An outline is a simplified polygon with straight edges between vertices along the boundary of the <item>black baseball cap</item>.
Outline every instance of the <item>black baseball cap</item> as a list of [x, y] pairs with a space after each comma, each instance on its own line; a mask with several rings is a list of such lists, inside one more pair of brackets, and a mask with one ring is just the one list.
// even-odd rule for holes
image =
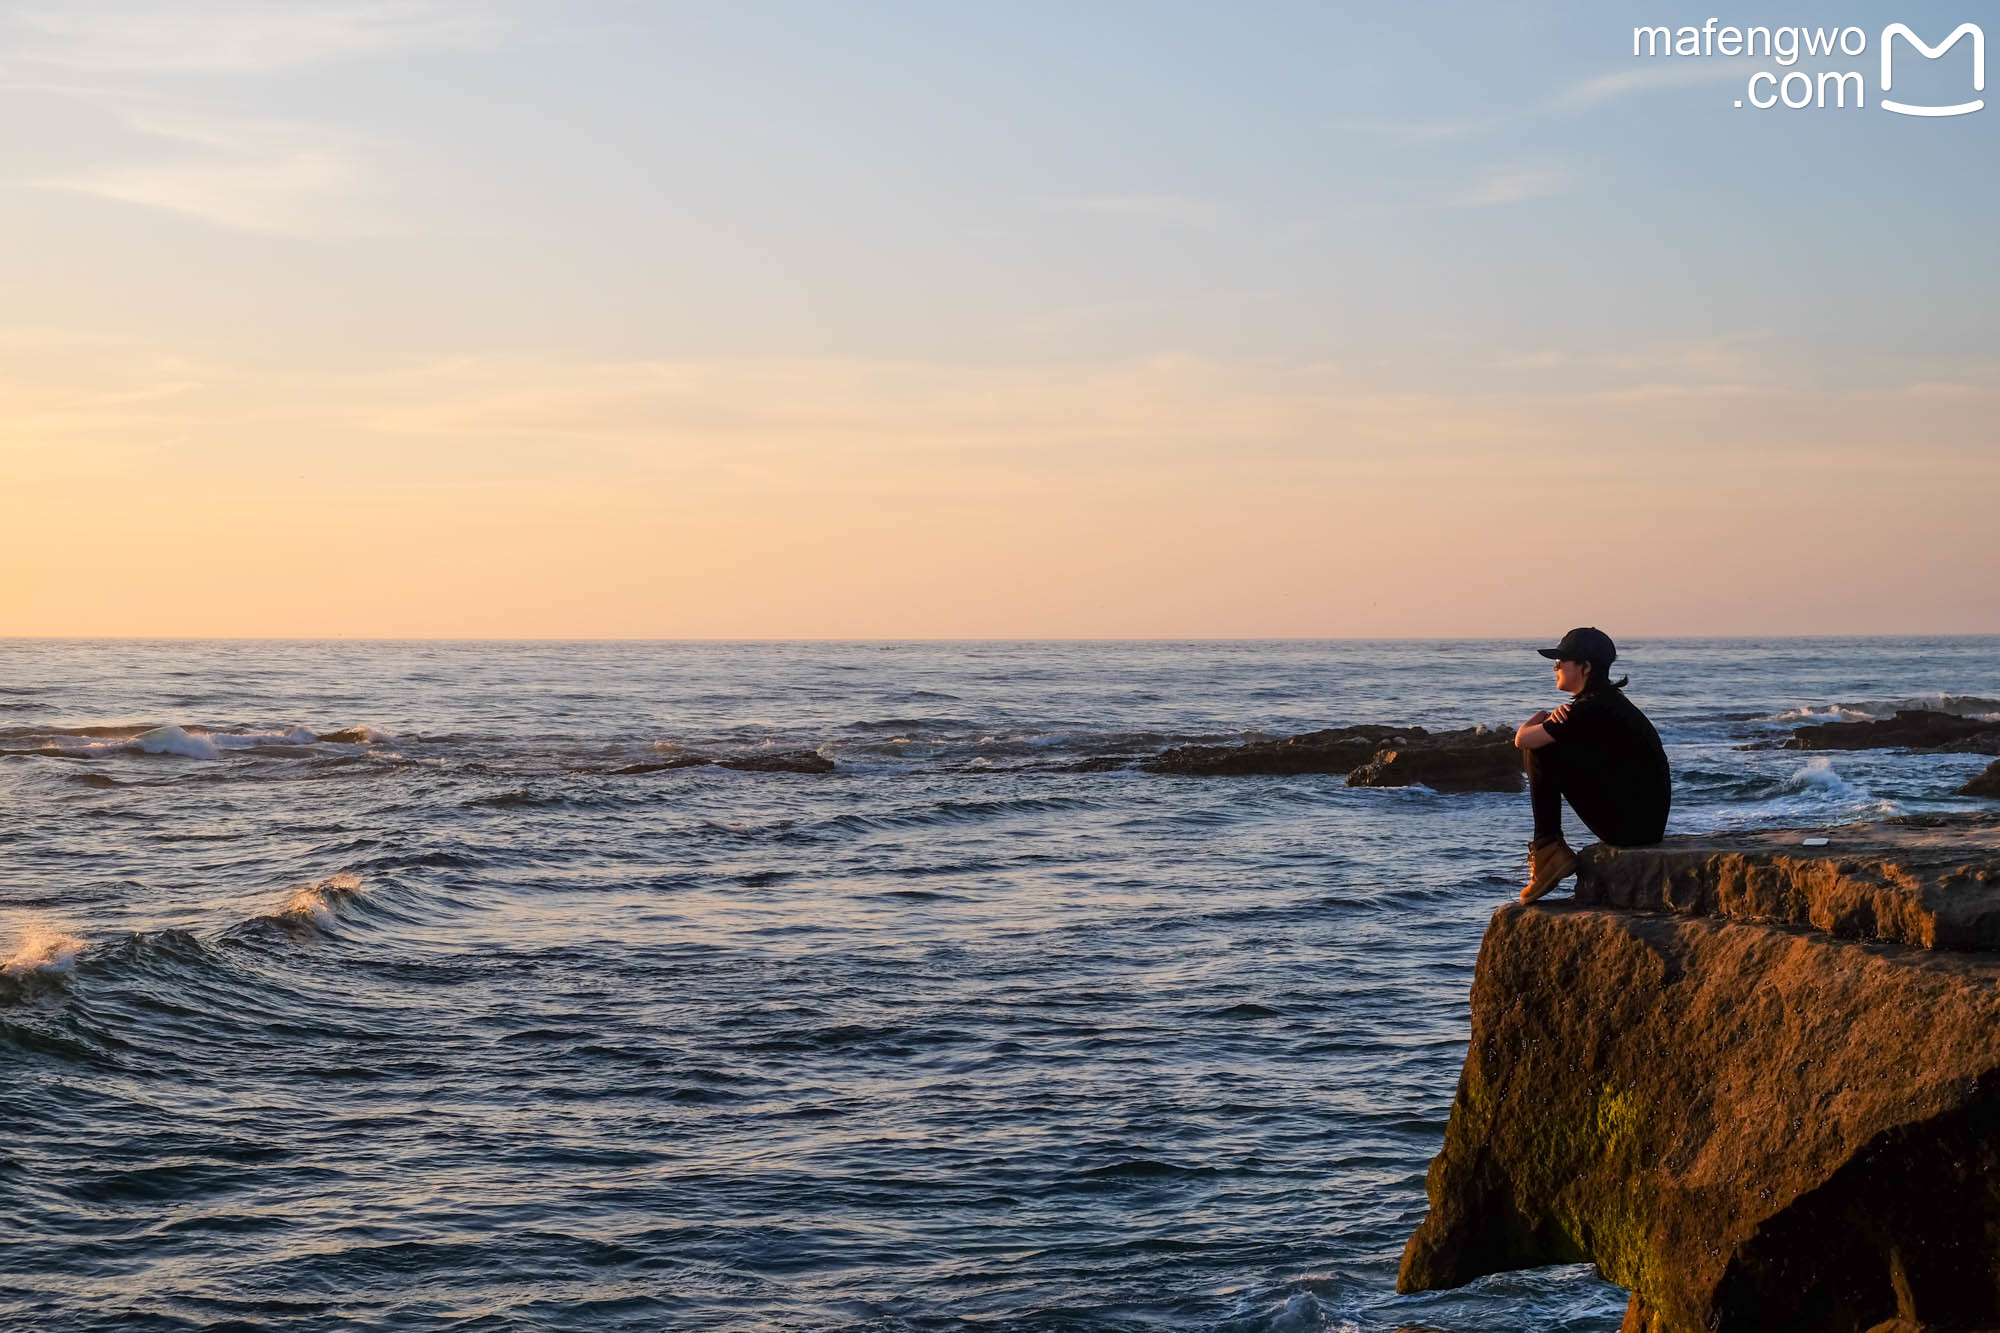
[[1578, 627], [1567, 632], [1556, 647], [1536, 650], [1541, 656], [1554, 660], [1565, 660], [1594, 663], [1607, 667], [1615, 661], [1617, 656], [1614, 643], [1608, 635], [1593, 627]]

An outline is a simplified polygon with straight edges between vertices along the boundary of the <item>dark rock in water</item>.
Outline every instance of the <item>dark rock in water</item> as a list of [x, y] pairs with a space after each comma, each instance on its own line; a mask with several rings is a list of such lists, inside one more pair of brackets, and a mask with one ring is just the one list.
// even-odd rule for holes
[[1055, 771], [1083, 773], [1090, 772], [1104, 772], [1124, 770], [1135, 762], [1132, 756], [1097, 756], [1059, 765]]
[[610, 770], [613, 775], [639, 775], [695, 767], [707, 766], [715, 762], [710, 757], [690, 753], [677, 755], [661, 760], [635, 763]]
[[1321, 730], [1272, 741], [1254, 742], [1236, 746], [1182, 746], [1166, 750], [1141, 764], [1147, 771], [1190, 776], [1238, 776], [1348, 773], [1362, 764], [1386, 744], [1408, 744], [1429, 735], [1424, 728], [1358, 725]]
[[794, 750], [774, 753], [727, 758], [715, 761], [722, 767], [734, 770], [752, 772], [829, 773], [835, 771], [835, 763], [812, 750]]
[[1396, 727], [1369, 724], [1328, 729], [1276, 740], [1233, 746], [1185, 746], [1167, 750], [1139, 764], [1145, 771], [1190, 776], [1348, 774], [1348, 786], [1403, 786], [1421, 783], [1439, 791], [1493, 790], [1518, 792], [1523, 784], [1519, 752], [1513, 747], [1511, 730], [1477, 727], [1434, 734], [1421, 727]]
[[1800, 750], [1853, 750], [1883, 748], [1900, 748], [1933, 752], [2000, 753], [2000, 722], [1935, 710], [1901, 710], [1888, 719], [1856, 722], [1835, 722], [1799, 727], [1781, 748]]
[[1956, 792], [1960, 795], [2000, 798], [2000, 760], [1997, 760], [1984, 771], [1969, 781]]
[[613, 775], [637, 775], [695, 767], [714, 766], [740, 771], [756, 772], [831, 773], [837, 768], [834, 762], [811, 750], [794, 750], [775, 753], [718, 758], [696, 753], [683, 753], [659, 760], [630, 764], [610, 770]]
[[1407, 1245], [1397, 1285], [1404, 1292], [1460, 1285], [1486, 1273], [1582, 1260], [1633, 1291], [1627, 1333], [1769, 1333], [1773, 1330], [1973, 1329], [2000, 1323], [2000, 952], [1983, 949], [2000, 917], [2000, 815], [1670, 840], [1650, 849], [1585, 848], [1574, 902], [1500, 908], [1489, 925], [1472, 989], [1472, 1036], [1442, 1150], [1428, 1173], [1429, 1214]]
[[1348, 786], [1396, 787], [1421, 784], [1440, 792], [1485, 791], [1520, 791], [1524, 785], [1521, 753], [1513, 744], [1513, 732], [1494, 728], [1479, 727], [1427, 736], [1396, 747], [1378, 750], [1367, 763], [1348, 774]]

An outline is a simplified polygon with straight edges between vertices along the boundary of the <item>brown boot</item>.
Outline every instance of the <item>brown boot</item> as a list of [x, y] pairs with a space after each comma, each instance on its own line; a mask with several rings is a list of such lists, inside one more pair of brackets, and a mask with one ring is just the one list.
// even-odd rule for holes
[[1532, 878], [1519, 897], [1523, 904], [1532, 903], [1555, 888], [1560, 881], [1574, 873], [1577, 867], [1577, 856], [1564, 840], [1560, 839], [1530, 847], [1528, 857]]

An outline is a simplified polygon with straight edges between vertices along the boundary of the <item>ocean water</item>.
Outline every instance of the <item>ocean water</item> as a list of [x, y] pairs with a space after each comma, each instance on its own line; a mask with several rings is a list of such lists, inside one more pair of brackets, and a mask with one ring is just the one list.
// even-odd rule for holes
[[[1624, 1295], [1578, 1267], [1503, 1276], [1455, 1292], [1396, 1298], [1393, 1273], [1442, 1133], [1467, 1034], [1467, 989], [1486, 917], [1521, 884], [1527, 797], [1346, 788], [1339, 777], [1196, 779], [1063, 769], [1076, 760], [1378, 720], [1438, 727], [1507, 722], [1560, 700], [1529, 644], [1500, 642], [523, 644], [0, 641], [0, 1324], [41, 1329], [1037, 1329], [1591, 1331], [1616, 1328]], [[1619, 667], [1667, 740], [1676, 771], [1674, 829], [1826, 823], [1975, 804], [1950, 794], [1985, 758], [1744, 750], [1803, 720], [1874, 715], [1916, 701], [2000, 713], [2000, 640], [1635, 641]], [[833, 761], [828, 773], [660, 766], [688, 753], [755, 759], [798, 750]]]

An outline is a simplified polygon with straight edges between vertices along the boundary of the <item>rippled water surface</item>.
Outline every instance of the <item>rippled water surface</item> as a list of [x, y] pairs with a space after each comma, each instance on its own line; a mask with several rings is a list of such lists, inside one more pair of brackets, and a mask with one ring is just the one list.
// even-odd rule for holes
[[[1003, 1328], [1601, 1330], [1616, 1328], [1624, 1296], [1578, 1268], [1512, 1275], [1449, 1294], [1395, 1298], [1395, 1259], [1417, 1219], [1462, 1055], [1470, 973], [1487, 915], [1519, 887], [1527, 798], [1346, 788], [1339, 777], [1198, 779], [1064, 769], [1079, 759], [1373, 721], [1439, 726], [1508, 722], [1555, 702], [1545, 662], [1515, 643], [927, 644], [473, 644], [0, 642], [0, 1183], [11, 1228], [0, 1254], [0, 1326], [57, 1329]], [[1965, 711], [2000, 711], [2000, 643], [1989, 639], [1633, 642], [1619, 667], [1668, 740], [1676, 770], [1674, 829], [1827, 822], [1972, 804], [1950, 794], [1985, 758], [1739, 750], [1812, 714], [1861, 716], [1941, 693]]]

